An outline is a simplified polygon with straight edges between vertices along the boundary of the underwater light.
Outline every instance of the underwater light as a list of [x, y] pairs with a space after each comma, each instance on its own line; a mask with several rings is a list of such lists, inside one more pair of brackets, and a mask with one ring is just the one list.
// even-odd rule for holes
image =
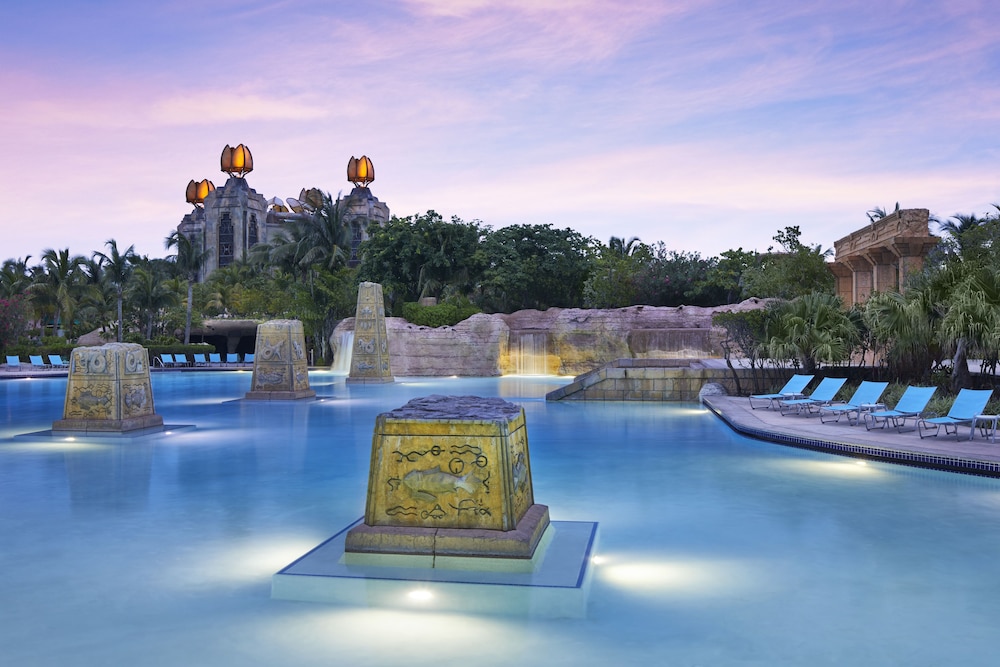
[[407, 597], [412, 600], [419, 602], [426, 602], [433, 599], [433, 594], [430, 590], [424, 589], [416, 589], [407, 593]]

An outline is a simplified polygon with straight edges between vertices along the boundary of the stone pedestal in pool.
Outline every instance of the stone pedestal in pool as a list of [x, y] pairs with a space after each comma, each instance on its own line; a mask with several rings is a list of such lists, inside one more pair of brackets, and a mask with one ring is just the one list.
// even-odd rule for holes
[[71, 353], [63, 418], [52, 423], [52, 431], [111, 433], [123, 433], [141, 430], [163, 430], [163, 420], [155, 411], [149, 371], [148, 353], [141, 345], [128, 343], [111, 343], [98, 347], [78, 347]]
[[412, 400], [402, 407], [378, 416], [375, 425], [364, 523], [352, 528], [346, 536], [345, 548], [348, 553], [369, 553], [508, 558], [531, 558], [550, 520], [547, 506], [534, 504], [526, 424], [523, 408], [498, 398], [435, 395]]
[[365, 515], [272, 576], [272, 598], [365, 606], [540, 617], [584, 617], [598, 536], [597, 522], [550, 521], [547, 507], [534, 502], [525, 417], [522, 408], [499, 398], [427, 396], [376, 418]]
[[297, 320], [274, 320], [258, 324], [256, 341], [251, 391], [246, 393], [245, 398], [253, 400], [295, 400], [315, 397], [315, 392], [309, 387], [308, 368], [305, 353], [304, 334], [301, 322]]
[[394, 382], [391, 370], [382, 286], [378, 283], [362, 282], [359, 286], [355, 323], [354, 340], [350, 371], [346, 383], [387, 383]]

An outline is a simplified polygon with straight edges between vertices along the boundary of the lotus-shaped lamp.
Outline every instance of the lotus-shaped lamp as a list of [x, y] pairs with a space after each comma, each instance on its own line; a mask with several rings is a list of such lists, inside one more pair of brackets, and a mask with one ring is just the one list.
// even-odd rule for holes
[[228, 145], [224, 148], [221, 157], [221, 170], [231, 176], [242, 177], [253, 170], [253, 160], [250, 150], [241, 143], [237, 147], [233, 148]]
[[347, 171], [348, 181], [353, 183], [356, 187], [367, 187], [368, 184], [374, 181], [374, 169], [371, 161], [368, 157], [363, 155], [360, 159], [352, 156], [348, 164]]
[[204, 201], [208, 194], [216, 189], [213, 183], [207, 179], [198, 182], [191, 180], [187, 186], [186, 191], [186, 201], [196, 206], [203, 205]]

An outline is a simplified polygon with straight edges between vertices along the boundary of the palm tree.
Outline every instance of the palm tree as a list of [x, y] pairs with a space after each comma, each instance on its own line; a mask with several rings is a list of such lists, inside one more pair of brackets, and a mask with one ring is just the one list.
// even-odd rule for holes
[[184, 344], [189, 344], [193, 304], [193, 286], [198, 280], [211, 254], [211, 250], [203, 250], [199, 239], [191, 239], [175, 230], [165, 240], [166, 248], [176, 248], [175, 265], [181, 276], [185, 278], [187, 285], [187, 295], [184, 340]]
[[123, 342], [123, 309], [124, 293], [130, 278], [133, 272], [136, 255], [134, 251], [134, 245], [130, 245], [124, 253], [120, 253], [115, 240], [111, 239], [105, 242], [109, 249], [109, 253], [94, 252], [94, 256], [100, 263], [104, 271], [103, 277], [114, 289], [116, 297], [117, 311], [117, 342]]
[[266, 253], [269, 263], [306, 280], [312, 267], [333, 271], [346, 263], [350, 254], [351, 228], [344, 221], [344, 212], [340, 197], [335, 200], [326, 192], [323, 196], [323, 205], [312, 214], [295, 219], [287, 223], [284, 230], [270, 243], [262, 247], [257, 256]]
[[826, 293], [814, 292], [785, 303], [780, 307], [776, 317], [771, 319], [767, 347], [771, 357], [781, 359], [798, 359], [806, 373], [815, 373], [819, 362], [839, 362], [848, 358], [855, 345], [858, 334], [856, 327], [843, 309], [840, 298]]
[[954, 349], [952, 372], [952, 387], [954, 391], [970, 386], [971, 376], [967, 361], [969, 354], [975, 354], [988, 362], [996, 359], [1000, 341], [1000, 274], [995, 267], [980, 267], [961, 278], [949, 291], [946, 312], [941, 320], [940, 337], [944, 344]]
[[153, 334], [153, 328], [156, 316], [163, 310], [177, 304], [179, 295], [167, 285], [156, 272], [139, 267], [137, 267], [134, 272], [127, 295], [130, 304], [136, 308], [145, 320], [145, 339], [150, 340]]
[[72, 256], [68, 248], [62, 250], [46, 249], [41, 258], [42, 262], [35, 276], [35, 281], [31, 288], [32, 294], [43, 307], [50, 309], [53, 314], [53, 328], [58, 332], [62, 327], [64, 319], [72, 324], [73, 316], [77, 303], [82, 282], [80, 268], [84, 261], [82, 256]]
[[0, 297], [9, 298], [27, 293], [32, 281], [31, 272], [28, 266], [30, 255], [22, 259], [9, 259], [4, 262], [0, 271]]
[[[884, 208], [878, 206], [873, 209], [866, 212], [866, 214], [872, 224], [890, 215]], [[898, 213], [900, 209], [899, 203], [897, 202], [893, 211], [893, 213]]]
[[974, 214], [956, 214], [944, 222], [938, 222], [939, 227], [939, 231], [948, 234], [958, 246], [958, 251], [960, 256], [964, 256], [967, 249], [964, 239], [965, 235], [970, 231], [989, 221], [989, 218], [980, 218]]

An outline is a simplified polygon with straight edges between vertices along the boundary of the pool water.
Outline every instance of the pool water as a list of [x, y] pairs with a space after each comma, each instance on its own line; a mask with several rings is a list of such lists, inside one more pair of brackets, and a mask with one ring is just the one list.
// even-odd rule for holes
[[[167, 424], [197, 427], [154, 438], [108, 444], [15, 436], [48, 429], [61, 415], [66, 379], [0, 381], [0, 665], [712, 665], [995, 665], [1000, 625], [1000, 480], [871, 463], [759, 442], [738, 435], [697, 404], [544, 402], [544, 393], [569, 381], [565, 378], [399, 379], [392, 385], [345, 385], [343, 374], [311, 373], [311, 384], [323, 400], [295, 404], [239, 402], [251, 382], [247, 372], [154, 373], [155, 405]], [[500, 396], [525, 407], [536, 501], [548, 505], [554, 521], [599, 521], [601, 535], [585, 619], [546, 619], [378, 609], [271, 600], [270, 576], [363, 514], [374, 416], [431, 393]]]

